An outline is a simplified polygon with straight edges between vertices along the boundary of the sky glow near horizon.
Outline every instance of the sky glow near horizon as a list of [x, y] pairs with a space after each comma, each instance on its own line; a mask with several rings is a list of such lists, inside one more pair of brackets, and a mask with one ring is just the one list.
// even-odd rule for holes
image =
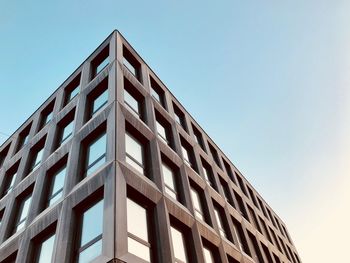
[[350, 163], [350, 91], [350, 1], [315, 0], [303, 1], [217, 1], [215, 5], [212, 1], [130, 1], [126, 2], [108, 1], [70, 1], [64, 0], [55, 2], [35, 1], [1, 1], [0, 20], [0, 144], [7, 138], [1, 133], [12, 134], [115, 28], [119, 30], [209, 135], [285, 222], [303, 261], [307, 263], [344, 262], [348, 257], [347, 252], [350, 216]]

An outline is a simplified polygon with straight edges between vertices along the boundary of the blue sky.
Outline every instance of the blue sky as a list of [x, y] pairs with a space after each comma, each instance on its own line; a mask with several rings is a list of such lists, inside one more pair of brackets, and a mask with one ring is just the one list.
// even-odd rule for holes
[[[217, 144], [230, 158], [286, 223], [304, 262], [342, 262], [346, 257], [349, 228], [342, 228], [340, 224], [350, 222], [349, 195], [350, 111], [349, 101], [350, 69], [350, 1], [307, 0], [287, 1], [210, 1], [103, 1], [59, 1], [1, 1], [0, 19], [0, 133], [12, 134], [97, 46], [114, 29], [119, 29], [145, 60]], [[0, 144], [7, 137], [0, 134]]]

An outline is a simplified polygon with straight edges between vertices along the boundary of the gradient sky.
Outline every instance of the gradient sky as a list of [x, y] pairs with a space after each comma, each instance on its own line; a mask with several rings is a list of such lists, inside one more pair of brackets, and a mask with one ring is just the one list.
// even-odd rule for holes
[[[350, 210], [350, 91], [350, 1], [335, 0], [251, 1], [196, 1], [173, 0], [165, 1], [98, 1], [86, 0], [36, 1], [0, 0], [0, 133], [12, 134], [41, 104], [114, 29], [119, 29], [167, 86], [286, 223], [303, 261], [314, 263], [345, 262], [348, 257]], [[0, 143], [4, 142], [7, 136], [0, 134]]]

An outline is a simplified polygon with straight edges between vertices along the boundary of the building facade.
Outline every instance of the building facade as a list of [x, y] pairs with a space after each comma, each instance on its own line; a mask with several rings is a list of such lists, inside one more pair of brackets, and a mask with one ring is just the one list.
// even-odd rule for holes
[[297, 263], [301, 261], [285, 225], [237, 169], [193, 119], [118, 31], [114, 31], [0, 148], [0, 263], [45, 262], [122, 262], [143, 263], [147, 262], [208, 263], [262, 262], [275, 263], [288, 262]]

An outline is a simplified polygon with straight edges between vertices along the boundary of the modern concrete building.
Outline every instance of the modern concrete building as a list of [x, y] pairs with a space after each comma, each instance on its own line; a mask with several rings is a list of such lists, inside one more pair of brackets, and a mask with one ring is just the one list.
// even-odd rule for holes
[[63, 263], [74, 262], [122, 262], [143, 263], [147, 262], [208, 263], [261, 262], [276, 263], [285, 262], [300, 263], [300, 259], [284, 223], [273, 211], [177, 100], [118, 31], [114, 31], [0, 148], [0, 262], [38, 262], [42, 263], [53, 262]]

